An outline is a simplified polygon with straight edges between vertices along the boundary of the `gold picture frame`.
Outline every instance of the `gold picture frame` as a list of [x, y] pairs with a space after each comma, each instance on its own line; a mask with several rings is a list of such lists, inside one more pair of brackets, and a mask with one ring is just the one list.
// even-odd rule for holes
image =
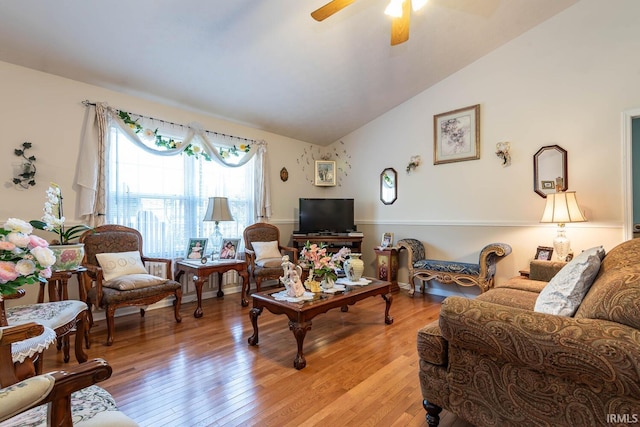
[[315, 160], [315, 178], [314, 182], [316, 186], [336, 186], [336, 161], [320, 160]]
[[470, 106], [439, 114], [434, 116], [434, 165], [455, 162], [471, 160], [475, 160], [480, 158], [480, 104]]

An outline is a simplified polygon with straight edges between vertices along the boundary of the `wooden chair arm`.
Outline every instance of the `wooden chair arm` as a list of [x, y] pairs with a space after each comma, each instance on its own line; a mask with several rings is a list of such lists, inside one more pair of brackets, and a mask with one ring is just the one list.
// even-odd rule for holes
[[245, 259], [248, 265], [252, 266], [250, 267], [255, 267], [255, 251], [249, 249], [245, 249], [244, 254], [245, 252]]
[[151, 262], [162, 263], [166, 264], [166, 271], [168, 276], [170, 276], [166, 278], [173, 280], [173, 275], [172, 262], [170, 259], [162, 258], [156, 258], [148, 257], [142, 256], [144, 257], [141, 257], [143, 263], [147, 262]]
[[91, 283], [95, 284], [96, 292], [96, 298], [95, 305], [100, 306], [102, 298], [102, 293], [103, 271], [101, 267], [91, 264], [83, 264], [83, 267], [87, 268], [87, 271], [85, 273], [85, 277], [89, 280], [85, 280], [85, 287], [87, 288], [87, 292], [92, 286]]
[[279, 245], [279, 250], [282, 251], [289, 252], [293, 254], [293, 259], [290, 261], [293, 262], [295, 264], [297, 264], [298, 256], [298, 249], [293, 247]]
[[3, 346], [28, 339], [40, 335], [44, 332], [44, 328], [42, 325], [32, 322], [23, 324], [3, 327], [0, 328], [0, 345]]

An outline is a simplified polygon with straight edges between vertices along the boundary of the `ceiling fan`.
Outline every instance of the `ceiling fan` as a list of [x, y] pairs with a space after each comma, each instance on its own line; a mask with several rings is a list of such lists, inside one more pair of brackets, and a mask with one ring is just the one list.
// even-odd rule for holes
[[[391, 0], [389, 4], [385, 10], [385, 14], [392, 16], [391, 37], [391, 45], [397, 45], [407, 41], [409, 38], [409, 32], [411, 8], [412, 4], [414, 11], [418, 10], [426, 4], [427, 0]], [[341, 10], [356, 0], [333, 0], [311, 13], [311, 16], [318, 21], [322, 21]]]

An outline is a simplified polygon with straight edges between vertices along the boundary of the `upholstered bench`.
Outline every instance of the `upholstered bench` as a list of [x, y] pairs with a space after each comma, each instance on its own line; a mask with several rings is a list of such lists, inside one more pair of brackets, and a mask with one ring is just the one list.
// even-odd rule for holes
[[421, 284], [421, 290], [424, 292], [426, 282], [433, 280], [446, 284], [454, 283], [464, 286], [478, 286], [481, 292], [485, 292], [493, 287], [497, 261], [511, 253], [512, 249], [507, 243], [492, 243], [486, 246], [480, 251], [479, 260], [477, 264], [438, 260], [426, 259], [425, 246], [417, 239], [408, 238], [399, 240], [397, 244], [400, 250], [406, 250], [408, 254], [408, 264], [410, 288], [410, 296], [415, 294], [415, 280], [419, 280]]

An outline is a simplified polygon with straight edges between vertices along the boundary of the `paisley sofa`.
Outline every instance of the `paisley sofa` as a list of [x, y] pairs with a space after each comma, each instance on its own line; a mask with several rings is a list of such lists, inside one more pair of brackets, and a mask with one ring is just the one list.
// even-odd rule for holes
[[[553, 274], [543, 273], [535, 277], [533, 267], [530, 278], [515, 277], [472, 299], [449, 297], [443, 303], [439, 319], [418, 330], [419, 376], [429, 426], [438, 426], [440, 409], [445, 408], [476, 426], [591, 426], [640, 425], [640, 238], [619, 244], [603, 258], [592, 285], [572, 317], [533, 312], [537, 297]], [[548, 263], [550, 268], [560, 268], [563, 264]]]

